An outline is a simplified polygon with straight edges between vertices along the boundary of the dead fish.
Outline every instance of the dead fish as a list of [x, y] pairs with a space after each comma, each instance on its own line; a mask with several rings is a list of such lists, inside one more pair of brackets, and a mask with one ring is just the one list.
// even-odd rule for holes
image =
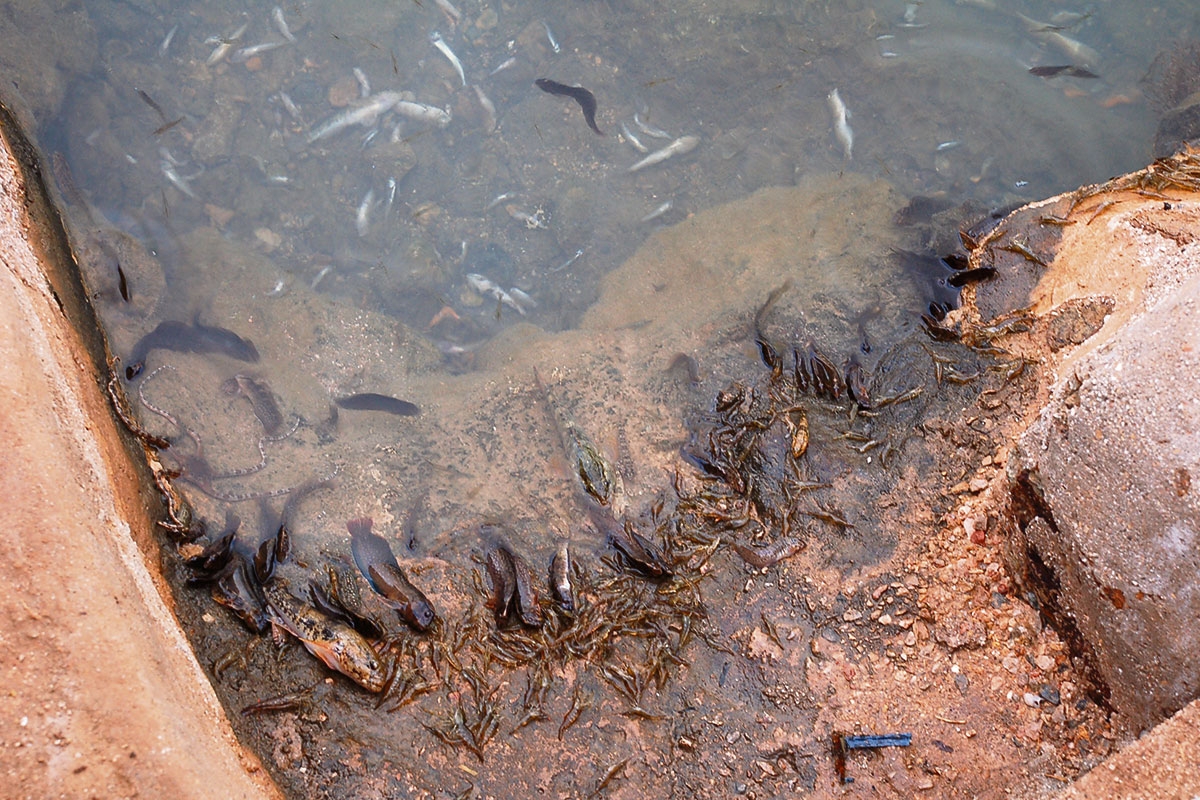
[[860, 408], [870, 408], [871, 402], [863, 367], [856, 355], [852, 355], [845, 366], [845, 384], [850, 398], [855, 401]]
[[514, 565], [509, 554], [505, 549], [498, 547], [493, 547], [488, 552], [486, 559], [486, 567], [492, 586], [492, 596], [489, 602], [498, 622], [503, 622], [508, 616], [516, 590], [516, 578]]
[[636, 172], [664, 161], [676, 155], [682, 155], [690, 152], [698, 146], [701, 139], [697, 136], [689, 135], [677, 138], [665, 147], [651, 153], [628, 168], [628, 173]]
[[436, 618], [433, 607], [423, 593], [412, 584], [398, 564], [387, 541], [371, 531], [372, 521], [369, 517], [348, 521], [347, 527], [352, 539], [352, 555], [360, 571], [368, 580], [376, 592], [386, 598], [405, 620], [420, 632], [426, 630]]
[[532, 571], [527, 561], [517, 553], [504, 546], [510, 558], [514, 569], [516, 594], [519, 613], [522, 623], [531, 628], [540, 628], [544, 621], [538, 593], [535, 584]]
[[759, 547], [745, 545], [736, 541], [733, 546], [736, 552], [750, 565], [757, 568], [764, 568], [775, 564], [798, 553], [805, 548], [806, 542], [801, 538], [788, 536], [770, 544]]
[[326, 615], [292, 595], [283, 582], [274, 581], [265, 587], [269, 615], [272, 622], [299, 640], [306, 649], [330, 668], [345, 675], [371, 692], [382, 692], [386, 678], [385, 670], [377, 654], [368, 641], [349, 625]]
[[834, 133], [843, 150], [845, 161], [852, 160], [853, 132], [847, 121], [850, 114], [836, 87], [827, 95], [827, 101], [834, 120]]
[[593, 524], [635, 567], [651, 577], [669, 577], [673, 574], [671, 567], [658, 547], [641, 535], [627, 519], [622, 525], [608, 510], [593, 502], [587, 501], [589, 517]]
[[574, 591], [571, 580], [571, 566], [568, 542], [564, 539], [559, 545], [551, 561], [550, 568], [550, 582], [561, 607], [568, 612], [574, 612], [575, 606]]

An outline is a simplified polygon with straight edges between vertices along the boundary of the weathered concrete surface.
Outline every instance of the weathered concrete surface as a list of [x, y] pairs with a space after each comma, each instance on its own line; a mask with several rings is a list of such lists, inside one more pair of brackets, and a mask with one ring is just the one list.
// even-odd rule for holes
[[1200, 369], [1200, 272], [1177, 291], [1122, 328], [1109, 342], [1076, 364], [1056, 387], [1051, 402], [1021, 439], [1014, 467], [1021, 487], [1041, 497], [1033, 501], [1038, 513], [1024, 529], [1026, 556], [1053, 575], [1064, 607], [1089, 647], [1112, 704], [1137, 730], [1149, 727], [1200, 695], [1200, 547], [1200, 506], [1191, 476], [1200, 476], [1200, 398], [1195, 391]]
[[1200, 750], [1200, 701], [1194, 701], [1170, 719], [1162, 723], [1081, 778], [1057, 796], [1057, 800], [1082, 800], [1088, 798], [1104, 798], [1118, 800], [1153, 797], [1159, 800], [1193, 800], [1200, 792], [1200, 761], [1196, 755]]
[[71, 294], [46, 277], [38, 262], [42, 233], [26, 211], [37, 206], [37, 189], [26, 187], [7, 143], [0, 148], [0, 355], [0, 439], [5, 443], [5, 465], [0, 470], [0, 559], [6, 579], [0, 599], [0, 672], [5, 690], [0, 695], [0, 765], [7, 797], [117, 797], [258, 798], [278, 796], [253, 758], [242, 752], [206, 679], [184, 639], [135, 537], [149, 538], [153, 526], [137, 488], [142, 480], [112, 420], [87, 347], [67, 322], [63, 308], [72, 306]]

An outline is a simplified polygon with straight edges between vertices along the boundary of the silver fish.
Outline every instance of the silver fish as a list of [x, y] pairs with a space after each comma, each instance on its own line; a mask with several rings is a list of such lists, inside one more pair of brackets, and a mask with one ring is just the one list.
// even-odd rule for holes
[[159, 47], [159, 57], [165, 57], [174, 38], [179, 28], [179, 24], [175, 24], [169, 31]]
[[448, 110], [425, 104], [403, 100], [398, 100], [394, 105], [395, 111], [402, 116], [414, 120], [432, 123], [439, 127], [446, 127], [452, 120], [451, 114]]
[[843, 150], [844, 158], [848, 161], [852, 159], [853, 133], [847, 121], [849, 114], [847, 107], [840, 97], [838, 91], [835, 87], [827, 96], [827, 101], [834, 120], [834, 133]]
[[464, 69], [460, 60], [450, 48], [438, 31], [435, 31], [430, 34], [430, 40], [434, 47], [438, 49], [451, 63], [457, 72], [464, 87], [467, 85]]
[[384, 91], [362, 101], [339, 113], [319, 124], [311, 131], [307, 139], [309, 144], [334, 135], [353, 125], [372, 125], [379, 115], [397, 104], [400, 99], [400, 93], [392, 91]]
[[641, 119], [639, 114], [635, 111], [634, 118], [635, 126], [642, 132], [647, 135], [656, 138], [665, 139], [669, 140], [673, 138], [672, 135], [665, 131], [654, 127], [645, 122]]
[[235, 52], [230, 58], [230, 63], [244, 63], [253, 57], [278, 48], [284, 46], [287, 42], [266, 42], [259, 44], [242, 48]]
[[289, 42], [295, 42], [296, 38], [291, 32], [284, 18], [282, 8], [277, 6], [272, 9], [272, 18], [275, 24], [276, 28], [285, 39]]
[[374, 189], [369, 189], [365, 195], [356, 212], [356, 229], [359, 237], [363, 237], [368, 233], [370, 222], [370, 213], [374, 205]]
[[561, 52], [561, 47], [547, 23], [543, 22], [547, 38], [553, 52], [557, 54]]
[[666, 146], [650, 154], [627, 169], [631, 173], [660, 163], [675, 155], [685, 154], [693, 150], [699, 143], [699, 137], [689, 135], [676, 139]]
[[224, 60], [234, 45], [241, 39], [248, 27], [248, 23], [245, 23], [232, 34], [227, 37], [216, 39], [217, 45], [206, 61], [206, 65], [213, 66]]
[[507, 292], [502, 289], [499, 285], [482, 275], [475, 273], [466, 275], [467, 284], [473, 289], [481, 294], [493, 296], [503, 304], [518, 312], [523, 317], [526, 313], [525, 309]]
[[649, 148], [645, 145], [633, 134], [624, 121], [620, 123], [621, 132], [628, 142], [640, 153], [645, 154], [649, 152]]

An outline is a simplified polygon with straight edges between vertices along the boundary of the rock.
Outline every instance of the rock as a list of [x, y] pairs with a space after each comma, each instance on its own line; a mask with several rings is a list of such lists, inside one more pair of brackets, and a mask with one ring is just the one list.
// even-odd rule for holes
[[1056, 385], [1050, 402], [1021, 440], [1011, 468], [1018, 532], [1005, 546], [1012, 565], [1033, 584], [1046, 612], [1063, 626], [1065, 639], [1084, 656], [1113, 706], [1140, 729], [1164, 719], [1200, 694], [1200, 632], [1194, 622], [1200, 615], [1200, 504], [1191, 486], [1191, 476], [1200, 470], [1200, 402], [1192, 388], [1200, 371], [1200, 275], [1194, 275], [1075, 364], [1074, 370]]

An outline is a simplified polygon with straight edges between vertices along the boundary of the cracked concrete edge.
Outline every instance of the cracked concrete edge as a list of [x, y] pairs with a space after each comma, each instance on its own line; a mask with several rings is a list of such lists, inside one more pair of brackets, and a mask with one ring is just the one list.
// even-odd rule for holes
[[[172, 613], [156, 568], [157, 553], [144, 553], [137, 543], [153, 541], [153, 523], [139, 485], [147, 471], [133, 462], [108, 407], [94, 353], [68, 321], [63, 299], [41, 258], [53, 219], [37, 220], [41, 187], [30, 186], [13, 150], [28, 154], [27, 146], [7, 130], [0, 144], [0, 315], [0, 352], [9, 368], [0, 372], [0, 422], [9, 461], [0, 480], [0, 542], [15, 590], [5, 609], [15, 617], [10, 634], [32, 626], [8, 669], [38, 673], [12, 680], [5, 700], [17, 711], [0, 722], [0, 741], [13, 745], [0, 754], [0, 767], [20, 779], [22, 790], [50, 794], [122, 795], [167, 793], [175, 797], [274, 798], [280, 795], [255, 757], [240, 747], [215, 694]], [[36, 734], [39, 720], [56, 720], [54, 744], [65, 741], [81, 763], [65, 770], [53, 749], [42, 750]]]

